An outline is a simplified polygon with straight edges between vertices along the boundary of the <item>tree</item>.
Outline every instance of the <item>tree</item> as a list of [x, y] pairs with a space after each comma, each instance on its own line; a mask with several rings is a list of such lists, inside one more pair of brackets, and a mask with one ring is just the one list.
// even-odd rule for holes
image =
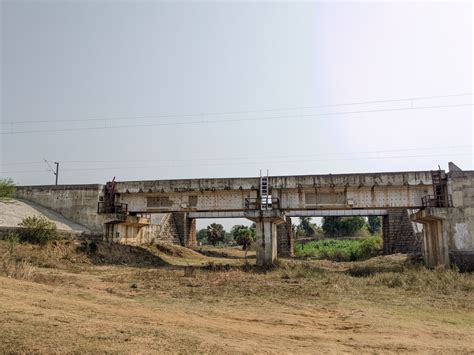
[[327, 237], [348, 237], [352, 236], [361, 229], [362, 229], [365, 224], [364, 218], [359, 216], [353, 216], [351, 217], [327, 217], [323, 218], [322, 228], [324, 232]]
[[12, 179], [10, 178], [1, 178], [0, 181], [0, 201], [7, 200], [13, 197], [15, 193], [16, 189], [15, 185]]
[[311, 223], [311, 217], [300, 217], [299, 219], [300, 223], [297, 227], [297, 234], [302, 234], [307, 237], [313, 237], [315, 236], [315, 232], [316, 226], [314, 223]]
[[207, 229], [205, 228], [201, 229], [196, 233], [196, 238], [198, 242], [202, 244], [206, 244], [207, 242]]
[[231, 233], [233, 234], [234, 238], [238, 245], [242, 246], [243, 251], [247, 251], [255, 240], [256, 234], [255, 229], [253, 229], [247, 226], [239, 225], [235, 225], [232, 229]]
[[369, 216], [368, 219], [368, 229], [371, 234], [375, 234], [379, 232], [380, 232], [382, 223], [381, 224], [381, 220], [380, 216]]
[[225, 233], [224, 228], [221, 224], [213, 223], [207, 227], [207, 241], [214, 246], [219, 242], [223, 242], [224, 240]]
[[235, 238], [233, 239], [237, 239], [240, 233], [240, 230], [243, 229], [249, 229], [249, 227], [244, 225], [234, 225], [231, 229], [230, 234]]

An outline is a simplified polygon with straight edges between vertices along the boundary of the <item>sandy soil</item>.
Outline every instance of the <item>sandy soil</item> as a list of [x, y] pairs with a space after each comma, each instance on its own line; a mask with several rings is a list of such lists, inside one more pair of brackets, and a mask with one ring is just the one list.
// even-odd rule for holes
[[[377, 283], [377, 275], [372, 278], [351, 277], [338, 269], [347, 269], [351, 265], [339, 265], [332, 271], [294, 267], [283, 266], [268, 272], [235, 267], [216, 269], [208, 265], [222, 265], [223, 259], [208, 259], [213, 263], [196, 269], [192, 277], [184, 277], [184, 267], [174, 265], [174, 260], [183, 259], [182, 255], [162, 249], [157, 251], [150, 249], [157, 258], [168, 257], [162, 264], [144, 266], [124, 264], [118, 260], [116, 265], [91, 259], [89, 263], [82, 263], [80, 269], [66, 267], [73, 264], [71, 257], [57, 256], [60, 268], [36, 267], [34, 277], [29, 281], [0, 277], [0, 352], [79, 353], [111, 352], [116, 353], [383, 353], [474, 353], [474, 296], [471, 287], [474, 275], [459, 276], [465, 286], [442, 293], [430, 289], [422, 293], [410, 288], [392, 287]], [[191, 264], [202, 265], [202, 256], [189, 253], [184, 258]], [[406, 277], [430, 277], [429, 282], [439, 277], [425, 270]], [[379, 257], [373, 264], [381, 265], [387, 262]], [[236, 259], [240, 256], [233, 250], [228, 253]], [[390, 259], [389, 264], [399, 263], [398, 259]], [[323, 263], [328, 270], [332, 265]]]

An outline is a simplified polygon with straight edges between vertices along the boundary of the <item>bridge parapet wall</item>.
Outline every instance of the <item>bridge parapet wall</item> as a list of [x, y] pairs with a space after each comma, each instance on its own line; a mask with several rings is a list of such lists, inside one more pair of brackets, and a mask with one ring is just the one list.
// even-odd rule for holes
[[[432, 180], [431, 171], [415, 171], [411, 172], [393, 172], [350, 174], [301, 175], [299, 176], [277, 176], [269, 177], [269, 186], [275, 189], [290, 189], [334, 187], [360, 187], [385, 186], [432, 185]], [[259, 186], [259, 178], [251, 177], [245, 178], [190, 179], [166, 180], [130, 181], [116, 182], [116, 191], [121, 194], [128, 193], [159, 193], [188, 192], [224, 191], [237, 190], [257, 190]]]

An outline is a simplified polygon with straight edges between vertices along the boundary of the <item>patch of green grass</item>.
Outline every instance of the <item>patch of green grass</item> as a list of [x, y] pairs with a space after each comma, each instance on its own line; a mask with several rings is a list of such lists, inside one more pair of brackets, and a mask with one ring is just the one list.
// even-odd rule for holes
[[383, 242], [379, 236], [372, 236], [370, 237], [353, 240], [344, 240], [330, 239], [314, 241], [304, 244], [296, 244], [295, 249], [295, 255], [298, 257], [311, 257], [319, 259], [327, 259], [337, 261], [352, 261], [370, 258], [379, 254]]

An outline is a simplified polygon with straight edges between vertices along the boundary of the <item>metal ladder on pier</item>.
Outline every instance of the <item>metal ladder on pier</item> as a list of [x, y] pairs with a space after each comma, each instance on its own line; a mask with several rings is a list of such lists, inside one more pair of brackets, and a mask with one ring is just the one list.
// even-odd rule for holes
[[269, 179], [268, 175], [268, 171], [267, 169], [267, 174], [266, 176], [262, 176], [261, 170], [260, 173], [260, 209], [263, 210], [271, 210], [272, 208], [272, 198], [270, 194], [269, 196], [269, 188], [268, 183]]

